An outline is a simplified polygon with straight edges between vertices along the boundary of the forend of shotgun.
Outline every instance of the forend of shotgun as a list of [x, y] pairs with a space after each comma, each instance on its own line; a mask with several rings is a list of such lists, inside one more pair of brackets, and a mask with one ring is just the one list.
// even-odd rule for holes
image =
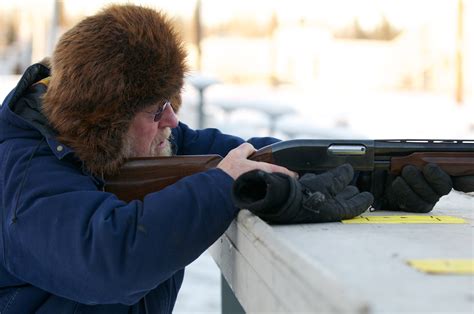
[[[278, 142], [260, 149], [250, 156], [251, 160], [268, 162], [282, 166], [299, 173], [326, 171], [345, 163], [351, 164], [356, 171], [364, 171], [385, 170], [398, 175], [406, 164], [411, 164], [421, 168], [428, 163], [436, 163], [451, 176], [474, 175], [474, 140], [330, 140], [298, 139]], [[106, 178], [106, 191], [112, 192], [124, 200], [142, 199], [148, 193], [160, 190], [184, 177], [215, 167], [223, 158], [218, 155], [200, 155], [198, 156], [181, 156], [138, 158], [131, 159], [125, 163], [118, 174]]]
[[351, 164], [356, 171], [372, 171], [378, 169], [384, 169], [398, 175], [402, 168], [409, 163], [421, 168], [429, 162], [437, 164], [449, 174], [454, 176], [465, 175], [474, 175], [474, 140], [411, 140], [405, 139], [389, 140], [303, 140], [292, 140], [279, 142], [263, 148], [252, 155], [250, 159], [268, 162], [283, 166], [300, 173], [326, 171], [345, 163]]

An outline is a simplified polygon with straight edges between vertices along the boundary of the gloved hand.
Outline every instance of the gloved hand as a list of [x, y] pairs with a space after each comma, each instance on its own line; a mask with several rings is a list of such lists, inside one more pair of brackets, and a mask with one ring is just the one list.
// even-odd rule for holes
[[465, 193], [474, 192], [474, 176], [460, 176], [458, 177], [452, 177], [453, 184], [453, 188], [458, 191], [465, 192]]
[[470, 192], [474, 191], [474, 176], [451, 177], [437, 165], [429, 163], [421, 170], [412, 165], [408, 165], [403, 168], [400, 176], [393, 177], [389, 177], [386, 182], [384, 195], [380, 201], [380, 205], [376, 205], [379, 209], [390, 210], [398, 210], [412, 212], [420, 212], [425, 213], [430, 212], [441, 197], [449, 193], [453, 187], [457, 190], [465, 192]]
[[354, 175], [352, 166], [346, 164], [318, 175], [312, 174], [305, 174], [298, 180], [280, 173], [269, 173], [258, 170], [249, 171], [238, 177], [233, 186], [233, 197], [234, 203], [237, 207], [247, 209], [268, 222], [275, 223], [284, 223], [288, 224], [295, 223], [331, 222], [352, 218], [366, 211], [373, 202], [373, 196], [367, 192], [360, 193], [356, 186], [348, 186]]

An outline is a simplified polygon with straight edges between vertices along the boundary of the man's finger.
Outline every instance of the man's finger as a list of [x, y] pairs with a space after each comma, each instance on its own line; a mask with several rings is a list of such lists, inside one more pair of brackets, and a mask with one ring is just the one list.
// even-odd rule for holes
[[357, 187], [352, 185], [349, 185], [341, 192], [336, 196], [346, 200], [350, 199], [359, 193], [359, 191]]
[[343, 192], [339, 194], [334, 198], [327, 200], [323, 207], [319, 209], [321, 213], [317, 218], [322, 222], [335, 221], [339, 221], [345, 219], [350, 219], [355, 217], [361, 214], [367, 210], [374, 201], [372, 194], [368, 192], [358, 193], [352, 197], [345, 200], [343, 196], [347, 196], [355, 191], [351, 187], [347, 187]]
[[373, 204], [374, 198], [372, 194], [368, 192], [361, 192], [363, 193], [358, 193], [351, 198], [345, 200], [347, 206], [341, 218], [342, 219], [349, 219], [357, 216], [363, 213]]
[[423, 212], [425, 213], [431, 211], [435, 204], [430, 204], [426, 202], [417, 195], [410, 187], [402, 177], [397, 177], [392, 184], [393, 193], [399, 208], [404, 211], [415, 212]]
[[335, 196], [346, 188], [349, 184], [354, 176], [354, 172], [352, 166], [348, 164], [343, 164], [320, 175], [323, 183], [331, 194], [331, 195]]
[[284, 167], [276, 165], [263, 162], [257, 162], [261, 165], [266, 168], [262, 170], [264, 170], [268, 172], [277, 172], [282, 173], [294, 178], [298, 178], [298, 174]]
[[440, 197], [447, 194], [452, 190], [453, 184], [450, 176], [438, 166], [435, 164], [430, 163], [425, 165], [423, 169], [423, 173], [426, 179], [437, 193]]
[[256, 150], [252, 144], [245, 142], [233, 150], [233, 154], [235, 154], [239, 156], [242, 156], [242, 158], [246, 158], [256, 151]]
[[474, 192], [474, 176], [463, 176], [459, 177], [452, 177], [454, 189], [458, 191], [466, 192], [466, 193], [470, 192]]
[[402, 176], [406, 182], [416, 194], [420, 196], [424, 200], [429, 203], [435, 203], [439, 200], [440, 196], [433, 189], [426, 179], [422, 172], [416, 167], [412, 165], [408, 165], [403, 168], [402, 172]]
[[342, 191], [343, 191], [352, 179], [353, 175], [353, 169], [349, 164], [345, 164], [338, 167], [329, 171], [317, 175], [312, 173], [308, 173], [302, 176], [299, 182], [310, 190], [315, 191], [319, 191], [327, 196], [326, 197], [332, 198]]

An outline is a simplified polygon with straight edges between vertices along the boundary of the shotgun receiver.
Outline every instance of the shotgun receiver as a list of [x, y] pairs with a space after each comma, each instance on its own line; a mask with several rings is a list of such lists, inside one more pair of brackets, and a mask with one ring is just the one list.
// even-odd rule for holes
[[[351, 164], [355, 171], [368, 171], [383, 170], [395, 174], [399, 174], [405, 165], [411, 164], [421, 168], [428, 163], [435, 163], [451, 176], [474, 175], [474, 140], [310, 140], [303, 139], [278, 142], [262, 148], [248, 158], [257, 161], [262, 161], [282, 166], [299, 173], [326, 171], [345, 163]], [[148, 193], [160, 190], [186, 176], [215, 167], [223, 158], [218, 155], [197, 155], [195, 156], [184, 156], [137, 158], [128, 160], [117, 175], [111, 176], [106, 178], [105, 190], [114, 193], [124, 200], [142, 199]]]

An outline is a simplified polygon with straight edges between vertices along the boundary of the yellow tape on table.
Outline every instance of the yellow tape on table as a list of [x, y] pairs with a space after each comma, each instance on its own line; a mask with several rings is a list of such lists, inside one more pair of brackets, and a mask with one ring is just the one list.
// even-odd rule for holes
[[456, 217], [448, 216], [438, 216], [416, 215], [409, 215], [405, 216], [359, 216], [352, 219], [346, 220], [342, 220], [342, 223], [349, 224], [458, 224], [467, 223], [464, 219]]
[[418, 259], [414, 260], [408, 260], [407, 263], [414, 268], [418, 270], [426, 273], [437, 274], [445, 274], [474, 275], [474, 259]]

